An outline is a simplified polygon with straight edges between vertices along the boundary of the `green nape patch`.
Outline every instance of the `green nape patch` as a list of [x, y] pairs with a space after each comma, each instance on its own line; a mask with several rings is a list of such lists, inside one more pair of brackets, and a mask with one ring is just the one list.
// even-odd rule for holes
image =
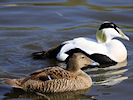
[[96, 37], [98, 41], [103, 43], [106, 42], [107, 39], [106, 38], [105, 32], [102, 30], [98, 30], [96, 34]]

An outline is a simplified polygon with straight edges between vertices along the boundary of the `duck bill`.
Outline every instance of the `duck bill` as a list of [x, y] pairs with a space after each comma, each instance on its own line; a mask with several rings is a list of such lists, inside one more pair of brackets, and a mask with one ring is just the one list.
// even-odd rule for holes
[[91, 59], [91, 62], [93, 62], [89, 65], [94, 66], [99, 66], [100, 64], [99, 63], [94, 61], [94, 60]]
[[118, 28], [116, 29], [120, 32], [118, 33], [122, 36], [120, 36], [121, 38], [129, 41], [129, 37], [128, 37]]
[[129, 41], [129, 36], [128, 38], [125, 34], [123, 37], [122, 35], [122, 38]]

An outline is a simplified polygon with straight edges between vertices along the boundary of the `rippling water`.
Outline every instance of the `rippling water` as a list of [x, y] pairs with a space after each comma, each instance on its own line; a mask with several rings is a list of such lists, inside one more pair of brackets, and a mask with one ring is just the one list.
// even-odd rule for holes
[[92, 77], [94, 84], [91, 89], [74, 93], [72, 92], [68, 92], [60, 94], [48, 94], [44, 96], [32, 94], [28, 94], [22, 91], [14, 89], [4, 84], [0, 83], [0, 100], [16, 99], [27, 100], [32, 99], [30, 100], [44, 99], [45, 96], [53, 100], [71, 100], [83, 99], [102, 100], [131, 100], [133, 91], [132, 86], [133, 81], [132, 77], [133, 73], [133, 45], [132, 47], [133, 39], [133, 0], [71, 0], [1, 0], [0, 3], [0, 77], [18, 78], [27, 76], [28, 74], [37, 69], [42, 68], [46, 66], [51, 66], [56, 65], [60, 63], [53, 59], [41, 60], [35, 60], [31, 58], [30, 54], [33, 52], [43, 50], [49, 48], [62, 42], [76, 37], [83, 36], [89, 37], [95, 39], [95, 34], [98, 27], [103, 21], [107, 20], [112, 21], [119, 25], [126, 35], [129, 35], [130, 41], [121, 40], [126, 46], [128, 50], [128, 58], [126, 63], [126, 61], [115, 66], [111, 66], [107, 68], [99, 68], [85, 69], [86, 72]]

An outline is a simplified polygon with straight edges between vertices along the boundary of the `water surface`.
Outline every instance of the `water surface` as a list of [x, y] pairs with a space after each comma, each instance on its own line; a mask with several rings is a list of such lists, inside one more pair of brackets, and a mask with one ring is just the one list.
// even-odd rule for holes
[[[60, 63], [53, 59], [41, 60], [35, 60], [31, 58], [30, 54], [33, 52], [42, 50], [47, 49], [64, 41], [80, 36], [84, 36], [95, 39], [95, 34], [99, 26], [102, 22], [107, 20], [116, 23], [123, 30], [125, 34], [129, 36], [130, 41], [121, 40], [125, 44], [128, 51], [128, 60], [115, 66], [111, 66], [107, 68], [96, 68], [90, 69], [88, 68], [84, 70], [86, 72], [92, 77], [94, 84], [91, 89], [74, 93], [72, 92], [68, 92], [61, 94], [47, 94], [46, 96], [54, 100], [75, 100], [79, 99], [102, 100], [131, 100], [133, 91], [132, 88], [133, 79], [131, 78], [127, 79], [127, 77], [133, 75], [133, 45], [132, 47], [133, 39], [133, 4], [133, 0], [94, 0], [34, 0], [1, 0], [0, 3], [0, 77], [17, 78], [25, 77], [34, 70], [48, 66], [52, 66]], [[0, 83], [0, 99], [3, 100], [17, 99], [26, 100], [31, 100], [44, 99], [45, 96], [38, 95], [34, 94], [28, 94], [20, 90], [13, 89], [5, 84]]]

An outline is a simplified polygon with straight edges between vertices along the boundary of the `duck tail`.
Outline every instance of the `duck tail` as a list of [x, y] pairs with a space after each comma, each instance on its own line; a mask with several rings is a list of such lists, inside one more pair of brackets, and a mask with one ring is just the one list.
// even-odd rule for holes
[[57, 54], [59, 53], [61, 48], [63, 48], [61, 47], [65, 45], [63, 44], [59, 45], [58, 45], [44, 51], [36, 52], [32, 53], [31, 56], [36, 59], [40, 59], [49, 58], [56, 58]]
[[12, 87], [18, 88], [22, 88], [21, 85], [21, 81], [20, 83], [21, 80], [20, 79], [16, 79], [4, 78], [0, 78], [1, 81], [2, 79], [2, 83], [4, 83]]
[[44, 51], [39, 51], [41, 52], [36, 52], [32, 53], [32, 57], [36, 59], [41, 59], [45, 58], [46, 54], [46, 52]]

